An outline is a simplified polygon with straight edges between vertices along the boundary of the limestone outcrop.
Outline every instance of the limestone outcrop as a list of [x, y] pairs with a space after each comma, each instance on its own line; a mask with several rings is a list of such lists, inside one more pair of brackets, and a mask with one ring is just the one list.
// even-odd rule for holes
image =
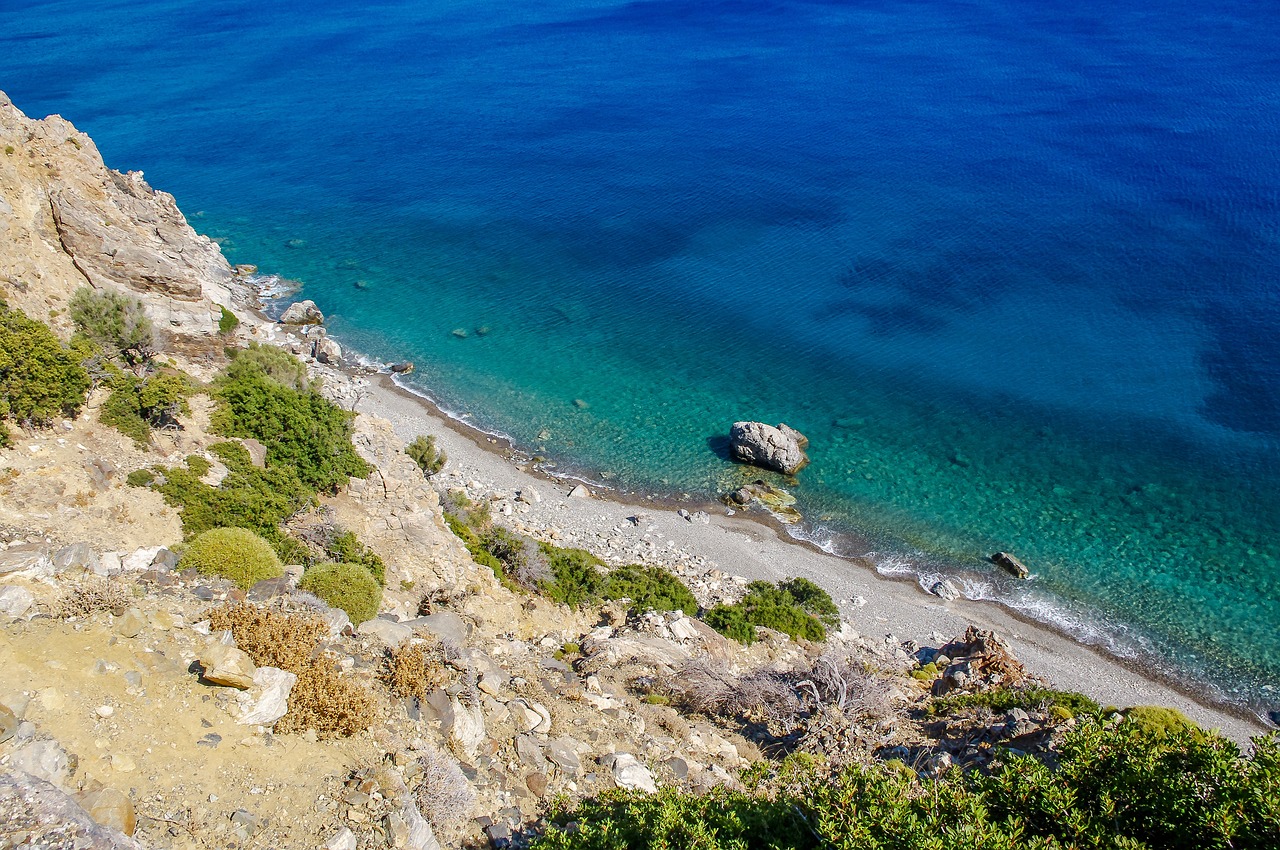
[[63, 305], [73, 292], [84, 285], [124, 292], [139, 298], [156, 327], [189, 337], [214, 336], [222, 306], [231, 307], [232, 270], [216, 243], [191, 229], [172, 195], [151, 188], [140, 171], [123, 174], [107, 167], [92, 140], [58, 115], [39, 120], [28, 118], [0, 91], [0, 296], [29, 315], [43, 316]]

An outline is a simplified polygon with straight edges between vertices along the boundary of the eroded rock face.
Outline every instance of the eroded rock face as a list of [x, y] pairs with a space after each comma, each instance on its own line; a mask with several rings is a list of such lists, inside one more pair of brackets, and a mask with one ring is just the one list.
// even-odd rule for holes
[[39, 120], [28, 118], [0, 92], [0, 151], [0, 241], [0, 292], [10, 304], [32, 315], [42, 315], [84, 285], [128, 293], [140, 299], [156, 328], [199, 336], [214, 336], [221, 306], [231, 307], [232, 270], [215, 242], [196, 233], [188, 224], [172, 195], [150, 188], [140, 171], [124, 174], [108, 169], [92, 140], [58, 115]]
[[788, 474], [794, 474], [810, 462], [804, 450], [809, 440], [802, 434], [781, 423], [776, 427], [758, 422], [741, 421], [733, 424], [730, 433], [730, 447], [734, 458], [742, 462]]

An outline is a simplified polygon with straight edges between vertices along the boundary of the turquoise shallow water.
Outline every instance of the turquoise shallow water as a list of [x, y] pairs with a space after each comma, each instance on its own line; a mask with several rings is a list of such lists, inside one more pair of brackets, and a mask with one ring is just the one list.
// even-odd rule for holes
[[[624, 489], [713, 498], [745, 473], [723, 459], [719, 440], [735, 418], [785, 421], [811, 436], [813, 464], [791, 485], [809, 522], [804, 533], [843, 553], [873, 552], [882, 569], [961, 575], [971, 596], [994, 597], [1145, 662], [1187, 672], [1241, 702], [1274, 708], [1280, 652], [1280, 257], [1279, 23], [1253, 4], [954, 2], [885, 3], [481, 2], [340, 4], [123, 0], [106, 6], [43, 1], [0, 11], [0, 85], [28, 113], [61, 112], [94, 136], [112, 166], [145, 169], [233, 258], [303, 282], [344, 342], [379, 358], [416, 360], [418, 380], [448, 408], [571, 470]], [[1015, 586], [982, 561], [995, 548], [1016, 551], [1035, 569], [1035, 582]]]

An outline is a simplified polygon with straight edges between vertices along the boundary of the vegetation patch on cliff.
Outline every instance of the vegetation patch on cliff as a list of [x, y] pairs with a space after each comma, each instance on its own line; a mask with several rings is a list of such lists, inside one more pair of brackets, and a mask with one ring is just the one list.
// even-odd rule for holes
[[548, 850], [600, 850], [629, 847], [770, 848], [856, 850], [933, 850], [940, 847], [1003, 850], [1078, 848], [1273, 848], [1280, 831], [1280, 738], [1258, 738], [1249, 757], [1224, 738], [1175, 729], [1160, 734], [1128, 722], [1111, 727], [1086, 722], [1065, 736], [1053, 764], [1030, 756], [1012, 756], [985, 773], [952, 770], [930, 780], [894, 761], [830, 768], [814, 758], [794, 756], [775, 766], [763, 761], [745, 775], [746, 790], [697, 795], [668, 788], [654, 795], [616, 789], [572, 805], [560, 802], [552, 815], [553, 828], [534, 846]]

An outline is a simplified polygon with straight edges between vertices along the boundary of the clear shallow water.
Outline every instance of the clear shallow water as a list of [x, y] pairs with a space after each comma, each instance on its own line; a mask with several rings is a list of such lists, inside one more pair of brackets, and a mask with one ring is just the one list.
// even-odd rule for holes
[[[420, 380], [446, 405], [571, 469], [590, 471], [623, 488], [710, 496], [745, 474], [721, 458], [717, 438], [739, 417], [788, 422], [811, 436], [813, 463], [793, 486], [816, 537], [847, 553], [875, 551], [884, 568], [962, 574], [973, 596], [996, 597], [1152, 663], [1190, 671], [1235, 698], [1274, 707], [1280, 696], [1280, 347], [1280, 24], [1263, 3], [1055, 3], [587, 2], [280, 4], [117, 1], [113, 4], [37, 3], [0, 7], [0, 86], [29, 114], [61, 112], [93, 136], [113, 167], [145, 169], [153, 184], [174, 192], [198, 229], [223, 239], [228, 256], [304, 282], [345, 342], [378, 357], [417, 360]], [[1012, 586], [981, 561], [997, 547], [1018, 552], [1038, 574], [1030, 586]]]

